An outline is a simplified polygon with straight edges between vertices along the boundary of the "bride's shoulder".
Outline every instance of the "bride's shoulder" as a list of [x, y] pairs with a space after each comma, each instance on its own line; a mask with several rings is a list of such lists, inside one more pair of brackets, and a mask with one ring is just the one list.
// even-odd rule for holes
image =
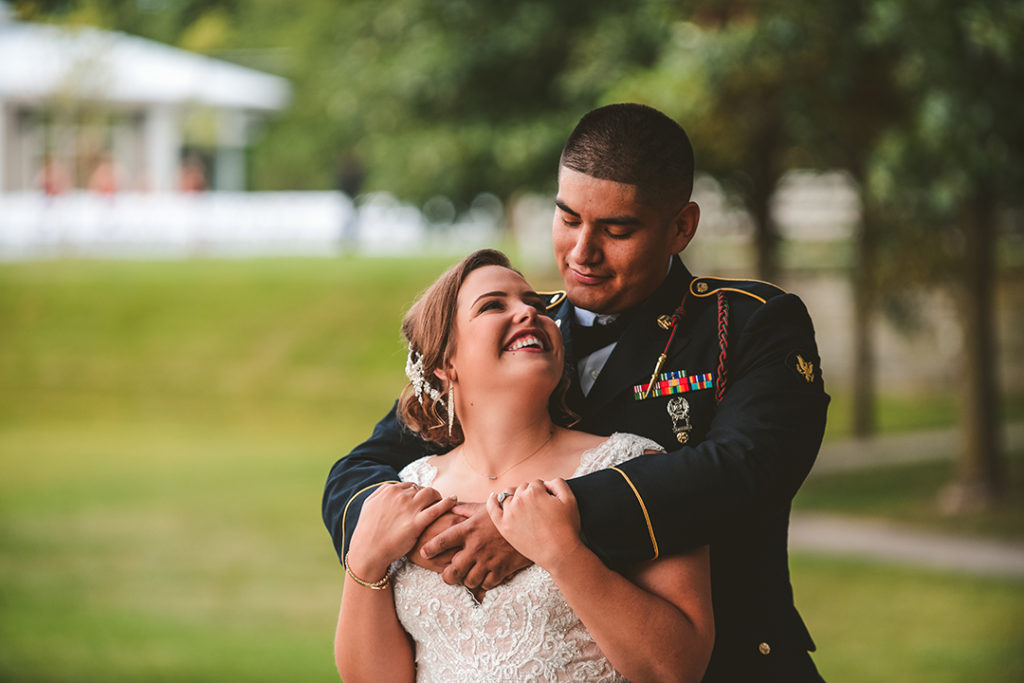
[[646, 453], [659, 452], [664, 452], [664, 448], [654, 441], [645, 437], [635, 434], [622, 432], [617, 432], [606, 438], [600, 438], [600, 442], [596, 446], [585, 452], [581, 464], [587, 472], [614, 466]]

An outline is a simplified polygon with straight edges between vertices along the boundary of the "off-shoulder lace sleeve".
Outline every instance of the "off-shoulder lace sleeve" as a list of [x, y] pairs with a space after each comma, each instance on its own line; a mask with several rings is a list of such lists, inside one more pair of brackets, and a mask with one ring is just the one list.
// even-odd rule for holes
[[617, 432], [596, 447], [585, 452], [582, 456], [579, 468], [574, 475], [579, 476], [617, 465], [650, 451], [664, 452], [663, 448], [657, 443], [647, 438], [634, 434]]
[[437, 473], [436, 467], [431, 462], [434, 456], [426, 456], [412, 462], [399, 472], [399, 480], [407, 482], [412, 482], [421, 486], [431, 486]]

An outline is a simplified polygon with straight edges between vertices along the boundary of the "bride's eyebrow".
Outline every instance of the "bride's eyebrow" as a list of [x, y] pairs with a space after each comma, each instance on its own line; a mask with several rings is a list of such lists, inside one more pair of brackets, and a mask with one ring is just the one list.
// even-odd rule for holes
[[507, 293], [503, 291], [492, 291], [480, 295], [474, 300], [473, 305], [474, 306], [482, 300], [482, 299], [494, 297], [506, 297]]

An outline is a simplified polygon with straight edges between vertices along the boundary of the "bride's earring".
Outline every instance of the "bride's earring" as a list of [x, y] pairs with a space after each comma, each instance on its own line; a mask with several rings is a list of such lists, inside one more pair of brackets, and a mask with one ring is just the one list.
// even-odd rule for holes
[[453, 385], [449, 383], [447, 406], [448, 416], [448, 434], [450, 438], [452, 436], [452, 432], [454, 420], [454, 390]]

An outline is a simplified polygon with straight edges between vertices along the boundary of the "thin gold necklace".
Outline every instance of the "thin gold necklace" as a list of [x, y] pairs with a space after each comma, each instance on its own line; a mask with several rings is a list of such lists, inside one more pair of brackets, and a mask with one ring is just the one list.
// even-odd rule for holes
[[465, 451], [460, 451], [461, 456], [468, 469], [479, 476], [484, 477], [490, 480], [496, 480], [507, 472], [528, 460], [541, 451], [553, 438], [556, 430], [552, 430], [549, 436], [538, 448], [520, 460], [516, 462], [497, 474], [493, 475], [484, 474], [475, 469], [469, 462], [465, 455]]

